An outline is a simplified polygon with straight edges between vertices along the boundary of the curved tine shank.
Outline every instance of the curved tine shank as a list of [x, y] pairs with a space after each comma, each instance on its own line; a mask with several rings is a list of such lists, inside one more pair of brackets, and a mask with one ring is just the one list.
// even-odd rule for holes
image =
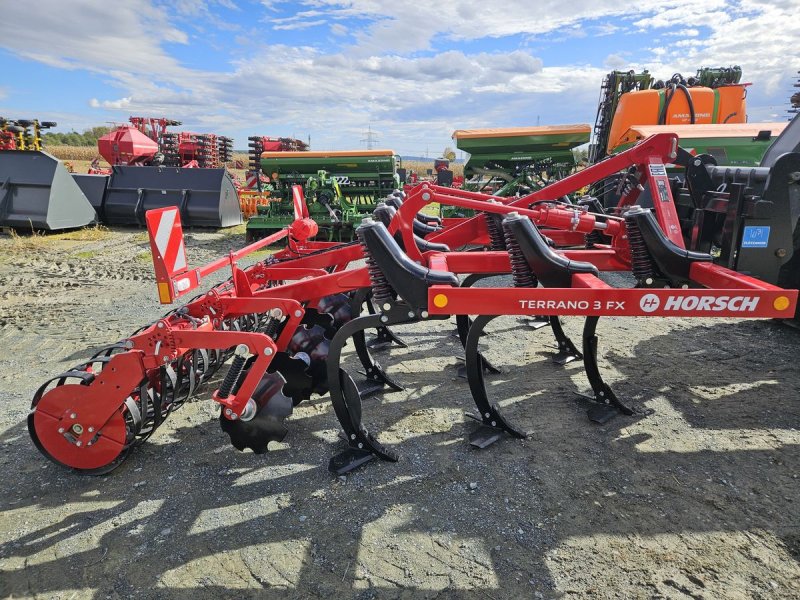
[[331, 343], [328, 357], [327, 372], [330, 389], [330, 397], [336, 415], [342, 427], [349, 446], [347, 450], [333, 457], [329, 464], [329, 470], [340, 475], [350, 471], [367, 462], [376, 456], [386, 460], [397, 461], [397, 455], [384, 447], [367, 431], [362, 422], [361, 393], [350, 375], [340, 367], [342, 349], [349, 338], [357, 334], [380, 323], [380, 315], [368, 315], [351, 320], [338, 331]]
[[555, 338], [558, 345], [558, 353], [552, 358], [555, 363], [563, 366], [573, 361], [583, 358], [583, 356], [569, 337], [564, 332], [560, 317], [556, 315], [549, 317], [549, 323]]
[[484, 329], [488, 323], [497, 316], [483, 315], [476, 318], [469, 330], [466, 346], [466, 362], [467, 376], [472, 396], [480, 415], [467, 415], [483, 424], [470, 435], [470, 444], [483, 449], [501, 438], [503, 431], [516, 438], [526, 438], [527, 434], [511, 425], [500, 413], [498, 407], [489, 402], [484, 379], [485, 359], [478, 350], [478, 344]]
[[591, 400], [596, 404], [589, 409], [588, 413], [591, 420], [601, 423], [605, 423], [620, 412], [627, 415], [634, 415], [635, 411], [617, 398], [610, 386], [604, 382], [599, 369], [597, 358], [598, 338], [595, 333], [599, 317], [591, 316], [586, 318], [582, 336], [584, 367], [592, 389], [593, 395]]

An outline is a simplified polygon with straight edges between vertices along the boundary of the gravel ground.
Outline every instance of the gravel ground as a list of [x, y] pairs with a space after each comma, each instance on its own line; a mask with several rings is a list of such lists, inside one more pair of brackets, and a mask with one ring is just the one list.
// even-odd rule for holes
[[[0, 597], [75, 598], [585, 598], [800, 598], [800, 484], [797, 466], [800, 453], [800, 333], [775, 322], [692, 319], [607, 319], [600, 328], [604, 373], [618, 395], [653, 413], [638, 417], [619, 417], [602, 426], [590, 423], [575, 392], [589, 389], [579, 362], [561, 368], [551, 362], [552, 336], [511, 318], [496, 319], [484, 341], [486, 355], [504, 371], [488, 379], [490, 392], [513, 421], [532, 433], [527, 440], [504, 439], [484, 451], [472, 450], [465, 440], [472, 426], [463, 414], [473, 406], [466, 381], [456, 376], [461, 352], [451, 321], [420, 324], [397, 330], [410, 347], [381, 352], [378, 358], [407, 388], [364, 401], [365, 420], [383, 442], [402, 453], [398, 464], [374, 462], [346, 477], [336, 478], [326, 471], [327, 460], [340, 448], [337, 423], [327, 398], [316, 398], [295, 409], [286, 442], [263, 456], [235, 451], [219, 427], [209, 385], [110, 476], [81, 476], [48, 462], [31, 443], [24, 423], [32, 395], [40, 383], [165, 312], [157, 303], [145, 234], [130, 230], [116, 230], [84, 239], [0, 237], [0, 460], [7, 483], [0, 490]], [[198, 265], [243, 242], [239, 235], [194, 232], [188, 235], [189, 260]], [[579, 340], [579, 325], [573, 318], [567, 332]]]

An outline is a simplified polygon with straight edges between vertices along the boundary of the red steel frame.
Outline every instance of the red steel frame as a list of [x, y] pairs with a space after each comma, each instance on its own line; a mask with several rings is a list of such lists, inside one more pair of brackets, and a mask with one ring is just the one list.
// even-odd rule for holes
[[[79, 468], [93, 468], [116, 456], [125, 440], [122, 413], [125, 399], [144, 381], [156, 379], [159, 367], [195, 348], [228, 349], [243, 343], [256, 358], [235, 395], [213, 398], [239, 417], [276, 352], [284, 350], [305, 313], [304, 306], [331, 295], [371, 286], [367, 268], [345, 269], [352, 261], [364, 258], [361, 245], [305, 241], [314, 228], [300, 215], [293, 226], [200, 268], [171, 273], [153, 242], [154, 267], [162, 301], [170, 301], [198, 287], [205, 276], [229, 264], [233, 277], [125, 341], [125, 351], [114, 355], [91, 385], [60, 385], [46, 393], [34, 415], [38, 430], [43, 427], [62, 458], [76, 456]], [[628, 150], [523, 198], [507, 199], [424, 184], [412, 191], [389, 226], [390, 232], [400, 232], [409, 256], [430, 268], [462, 274], [511, 272], [507, 252], [420, 252], [414, 242], [412, 224], [416, 213], [432, 202], [503, 214], [514, 212], [527, 216], [548, 235], [564, 244], [598, 229], [611, 238], [611, 244], [590, 249], [560, 250], [567, 258], [591, 262], [601, 271], [630, 271], [630, 260], [624, 220], [613, 216], [599, 216], [556, 205], [556, 199], [628, 167], [637, 167], [639, 184], [620, 203], [633, 204], [645, 183], [656, 191], [655, 214], [666, 235], [678, 246], [684, 247], [663, 165], [675, 156], [677, 137], [661, 133]], [[570, 288], [465, 288], [435, 285], [428, 289], [428, 315], [471, 314], [515, 314], [526, 315], [733, 317], [786, 318], [794, 315], [798, 292], [773, 286], [709, 263], [693, 263], [690, 272], [691, 281], [702, 289], [614, 289], [593, 275], [573, 275]], [[223, 330], [225, 319], [277, 310], [288, 319], [277, 341], [259, 333]], [[487, 237], [485, 218], [481, 214], [428, 237], [428, 241], [443, 242], [454, 248], [479, 243]], [[80, 410], [87, 443], [92, 432], [104, 428], [103, 447], [86, 457], [77, 445], [55, 434], [55, 430], [76, 410]], [[289, 246], [274, 256], [278, 262], [263, 261], [243, 270], [237, 266], [238, 259], [285, 237]], [[152, 213], [147, 214], [152, 242], [154, 236]]]

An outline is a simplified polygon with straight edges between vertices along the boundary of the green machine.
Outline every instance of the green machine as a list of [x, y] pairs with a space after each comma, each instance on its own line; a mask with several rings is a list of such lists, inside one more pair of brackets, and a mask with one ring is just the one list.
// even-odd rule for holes
[[618, 153], [631, 147], [643, 139], [658, 133], [673, 133], [678, 135], [680, 146], [693, 155], [708, 154], [714, 157], [718, 164], [740, 167], [755, 167], [759, 166], [765, 153], [777, 136], [789, 125], [785, 122], [768, 122], [764, 123], [682, 125], [647, 125], [631, 127], [622, 137], [619, 144], [612, 149], [612, 153]]
[[377, 202], [400, 186], [397, 170], [399, 158], [390, 150], [368, 150], [364, 151], [264, 152], [261, 156], [261, 170], [271, 181], [266, 187], [270, 197], [268, 203], [258, 207], [258, 213], [250, 218], [247, 225], [247, 239], [259, 239], [292, 223], [294, 213], [291, 191], [294, 184], [303, 186], [310, 214], [319, 225], [320, 232], [316, 239], [343, 241], [352, 239], [354, 230], [364, 216], [370, 215]]
[[[576, 165], [573, 149], [589, 142], [591, 127], [584, 124], [515, 128], [504, 128], [457, 130], [452, 136], [457, 148], [471, 155], [464, 167], [465, 189], [489, 193], [502, 197], [512, 196], [521, 191], [531, 191], [542, 188], [550, 181], [562, 178], [573, 171]], [[445, 217], [468, 216], [463, 210], [456, 214], [444, 214]]]

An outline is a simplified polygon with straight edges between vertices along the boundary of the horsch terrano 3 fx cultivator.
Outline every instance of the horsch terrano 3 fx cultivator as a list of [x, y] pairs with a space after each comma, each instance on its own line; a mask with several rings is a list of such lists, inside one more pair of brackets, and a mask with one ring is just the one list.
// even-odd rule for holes
[[[594, 396], [590, 416], [600, 422], [619, 412], [631, 414], [631, 408], [603, 380], [597, 362], [596, 324], [601, 316], [646, 316], [787, 318], [795, 313], [797, 290], [785, 290], [713, 264], [710, 255], [686, 251], [664, 167], [677, 156], [677, 137], [661, 133], [622, 153], [527, 196], [511, 199], [423, 184], [406, 196], [393, 193], [358, 229], [356, 243], [312, 242], [317, 226], [307, 217], [301, 193], [294, 194], [295, 221], [287, 228], [205, 267], [188, 270], [177, 211], [167, 208], [147, 213], [160, 299], [167, 304], [197, 288], [208, 273], [230, 264], [232, 278], [42, 386], [34, 397], [28, 428], [38, 448], [54, 462], [83, 471], [104, 472], [119, 464], [137, 442], [145, 439], [227, 359], [232, 358], [226, 377], [211, 397], [221, 405], [220, 422], [236, 448], [264, 452], [271, 441], [282, 440], [287, 431], [284, 421], [296, 404], [312, 395], [328, 392], [348, 447], [331, 460], [330, 470], [344, 473], [373, 458], [398, 459], [362, 423], [362, 398], [380, 388], [400, 389], [370, 354], [364, 331], [375, 328], [384, 341], [395, 339], [387, 327], [455, 316], [466, 351], [466, 369], [480, 424], [470, 437], [472, 445], [484, 448], [505, 434], [524, 436], [488, 399], [483, 377], [493, 368], [478, 350], [478, 339], [487, 323], [499, 315], [532, 315], [548, 322], [559, 344], [559, 362], [582, 358]], [[573, 206], [558, 199], [623, 169], [632, 174], [616, 214], [607, 214], [591, 199]], [[426, 224], [427, 238], [418, 237], [419, 211], [432, 202], [479, 211], [478, 215], [441, 229]], [[352, 341], [369, 383], [359, 385], [342, 366], [341, 352], [348, 339]], [[288, 248], [248, 268], [238, 268], [237, 261], [249, 253], [284, 238]], [[559, 316], [586, 316], [580, 351], [564, 333]], [[612, 271], [630, 272], [637, 283], [628, 287], [612, 287], [600, 274]], [[508, 273], [513, 284], [500, 287], [471, 287], [478, 278]], [[642, 209], [634, 204], [645, 186], [654, 191], [654, 210]], [[484, 246], [485, 252], [449, 251], [466, 246]], [[346, 268], [363, 257], [366, 267]], [[365, 304], [371, 313], [358, 316]]]

